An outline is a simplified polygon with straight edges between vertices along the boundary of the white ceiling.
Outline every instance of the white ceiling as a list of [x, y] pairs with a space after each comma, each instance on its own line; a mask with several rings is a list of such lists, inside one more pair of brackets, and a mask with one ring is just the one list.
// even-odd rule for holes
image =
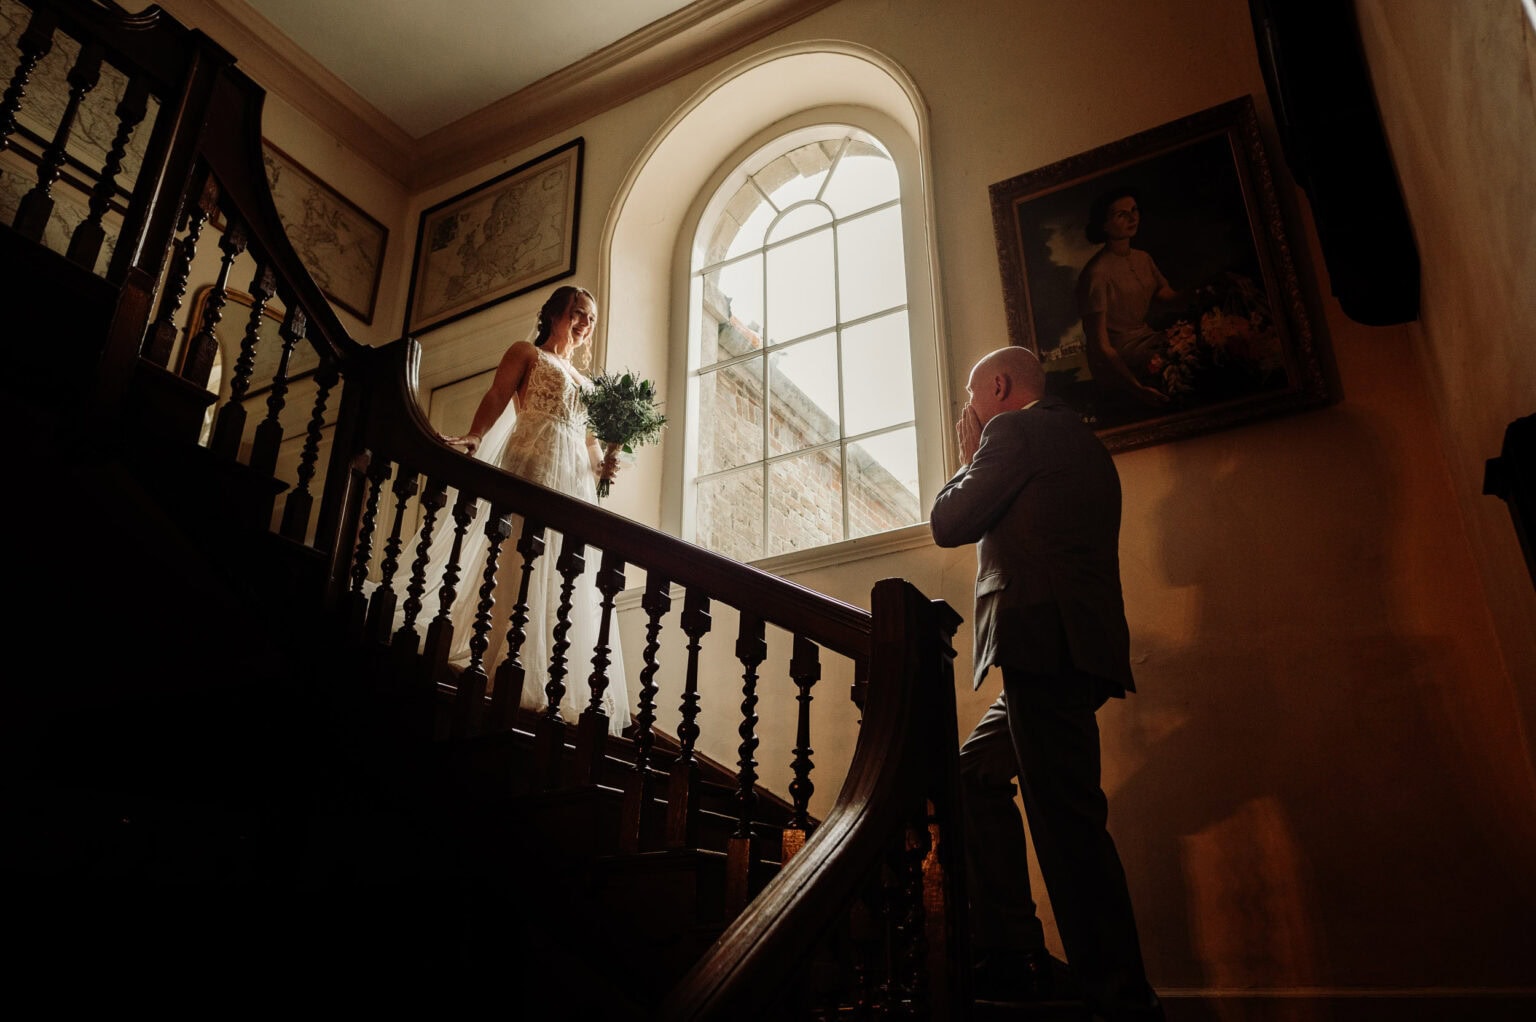
[[647, 25], [690, 5], [690, 0], [247, 0], [246, 4], [413, 138], [420, 138], [599, 51]]

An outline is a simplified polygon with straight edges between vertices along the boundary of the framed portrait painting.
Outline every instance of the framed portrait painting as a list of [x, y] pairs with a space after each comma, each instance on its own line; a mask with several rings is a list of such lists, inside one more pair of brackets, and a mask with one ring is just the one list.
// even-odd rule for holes
[[1047, 371], [1047, 391], [1076, 409], [1112, 450], [1142, 447], [1328, 401], [1328, 391], [1279, 212], [1251, 98], [1244, 97], [992, 185], [990, 195], [1011, 342], [1034, 349]]
[[389, 230], [309, 172], [279, 148], [263, 140], [263, 164], [280, 221], [309, 273], [327, 297], [366, 323], [373, 321]]
[[404, 330], [415, 335], [472, 314], [490, 306], [575, 273], [584, 142], [580, 137], [424, 211], [420, 217]]

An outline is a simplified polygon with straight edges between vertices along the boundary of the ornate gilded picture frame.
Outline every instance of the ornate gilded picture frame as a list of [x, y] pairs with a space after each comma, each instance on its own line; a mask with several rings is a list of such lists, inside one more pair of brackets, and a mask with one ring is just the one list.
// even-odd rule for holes
[[992, 185], [990, 194], [1010, 339], [1037, 352], [1047, 371], [1047, 391], [1077, 409], [1112, 450], [1147, 446], [1327, 402], [1329, 395], [1282, 221], [1251, 98], [1244, 97]]

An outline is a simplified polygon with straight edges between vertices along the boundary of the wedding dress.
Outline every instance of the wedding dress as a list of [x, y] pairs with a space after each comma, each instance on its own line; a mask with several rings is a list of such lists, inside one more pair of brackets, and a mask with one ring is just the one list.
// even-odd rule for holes
[[[510, 405], [500, 418], [514, 420], [509, 433], [503, 420], [490, 430], [476, 456], [520, 477], [588, 502], [595, 502], [595, 479], [586, 440], [585, 414], [578, 395], [589, 382], [567, 361], [540, 349], [526, 381], [521, 407], [514, 413]], [[563, 536], [547, 528], [545, 552], [537, 559], [528, 583], [526, 636], [518, 656], [526, 672], [519, 705], [541, 711], [548, 705], [546, 687], [563, 580], [557, 568]], [[591, 700], [592, 660], [601, 622], [601, 595], [595, 584], [602, 552], [589, 545], [584, 550], [585, 570], [572, 587], [561, 716], [568, 722], [575, 722]], [[462, 670], [472, 659], [470, 644], [486, 559], [484, 502], [466, 535], [452, 619], [454, 639], [448, 663]], [[521, 582], [522, 558], [516, 547], [522, 535], [523, 519], [513, 514], [510, 534], [500, 547], [491, 628], [482, 664], [492, 684], [505, 651], [509, 622]], [[619, 734], [630, 721], [628, 689], [615, 611], [609, 624], [607, 683], [600, 705], [608, 717], [610, 733]], [[431, 543], [429, 577], [439, 580], [451, 546], [452, 528], [446, 510]]]

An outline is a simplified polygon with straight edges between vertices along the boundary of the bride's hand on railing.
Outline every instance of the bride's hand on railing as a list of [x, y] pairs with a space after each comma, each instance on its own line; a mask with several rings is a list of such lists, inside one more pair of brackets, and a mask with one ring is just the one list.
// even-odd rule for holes
[[450, 446], [463, 448], [465, 453], [471, 456], [475, 454], [483, 439], [479, 434], [469, 433], [462, 436], [452, 436], [440, 435], [441, 441]]

